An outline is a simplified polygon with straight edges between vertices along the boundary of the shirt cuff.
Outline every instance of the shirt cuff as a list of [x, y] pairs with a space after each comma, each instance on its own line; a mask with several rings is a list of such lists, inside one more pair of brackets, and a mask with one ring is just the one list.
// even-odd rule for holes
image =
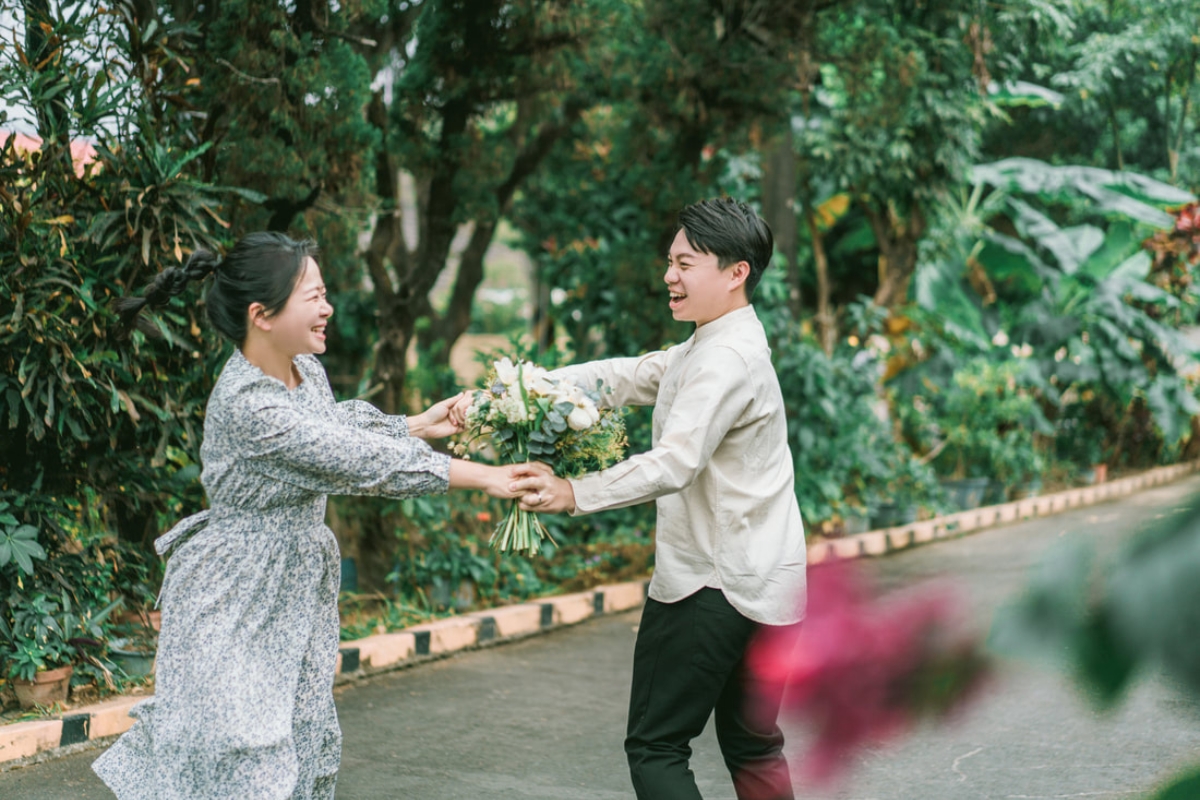
[[409, 429], [406, 416], [400, 415], [386, 415], [386, 424], [389, 431], [395, 438], [404, 438], [410, 436]]
[[571, 516], [581, 516], [605, 510], [606, 505], [603, 500], [604, 494], [600, 479], [596, 473], [592, 473], [576, 478], [568, 479], [574, 495], [575, 507], [570, 513]]
[[437, 493], [444, 494], [449, 492], [449, 476], [452, 456], [435, 451], [432, 454], [432, 462], [430, 468], [431, 473], [439, 480], [440, 486]]

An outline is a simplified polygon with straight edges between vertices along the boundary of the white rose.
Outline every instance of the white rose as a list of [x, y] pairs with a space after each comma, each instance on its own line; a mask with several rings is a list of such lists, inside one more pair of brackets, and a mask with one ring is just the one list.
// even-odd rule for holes
[[506, 386], [511, 386], [518, 380], [518, 371], [516, 367], [509, 358], [505, 357], [499, 361], [495, 362], [494, 366], [497, 374], [497, 378]]
[[595, 423], [591, 415], [586, 408], [576, 406], [569, 415], [567, 419], [567, 424], [572, 430], [579, 431], [585, 430]]

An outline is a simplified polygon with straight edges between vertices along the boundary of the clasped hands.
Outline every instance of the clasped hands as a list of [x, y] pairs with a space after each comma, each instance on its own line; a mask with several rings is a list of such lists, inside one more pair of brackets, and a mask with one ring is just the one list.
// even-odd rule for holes
[[[494, 468], [504, 470], [508, 480], [508, 496], [518, 500], [522, 510], [543, 513], [573, 512], [575, 508], [574, 492], [570, 482], [555, 475], [549, 466], [541, 462], [529, 462]], [[423, 439], [444, 438], [461, 432], [465, 426], [467, 413], [473, 399], [469, 392], [461, 392], [434, 405], [421, 414], [408, 417], [409, 434]]]

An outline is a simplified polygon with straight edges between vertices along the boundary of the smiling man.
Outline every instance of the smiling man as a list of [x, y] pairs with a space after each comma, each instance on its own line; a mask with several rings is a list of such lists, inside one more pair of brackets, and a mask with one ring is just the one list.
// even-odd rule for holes
[[743, 659], [750, 640], [762, 627], [796, 624], [804, 612], [806, 554], [781, 393], [764, 330], [749, 301], [773, 253], [773, 237], [766, 223], [747, 205], [724, 197], [697, 203], [682, 210], [664, 278], [674, 319], [696, 323], [694, 335], [680, 345], [640, 357], [603, 360], [564, 368], [554, 374], [590, 387], [600, 380], [613, 390], [603, 400], [611, 406], [653, 405], [653, 448], [608, 469], [568, 481], [557, 478], [543, 465], [529, 465], [511, 488], [525, 493], [521, 506], [532, 511], [584, 514], [657, 500], [656, 565], [636, 642], [626, 748], [635, 790], [640, 800], [696, 800], [701, 797], [689, 767], [690, 745], [715, 711], [716, 734], [740, 800], [791, 800], [793, 794], [776, 719], [782, 687], [761, 684], [747, 670]]

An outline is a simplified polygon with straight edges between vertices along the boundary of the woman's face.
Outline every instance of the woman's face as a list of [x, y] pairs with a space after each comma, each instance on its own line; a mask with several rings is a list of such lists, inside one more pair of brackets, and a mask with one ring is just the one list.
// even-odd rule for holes
[[268, 332], [275, 347], [290, 357], [301, 354], [317, 354], [325, 352], [327, 322], [334, 310], [326, 299], [326, 290], [317, 262], [312, 257], [307, 257], [302, 267], [302, 273], [284, 307], [280, 312], [267, 320], [269, 327]]

